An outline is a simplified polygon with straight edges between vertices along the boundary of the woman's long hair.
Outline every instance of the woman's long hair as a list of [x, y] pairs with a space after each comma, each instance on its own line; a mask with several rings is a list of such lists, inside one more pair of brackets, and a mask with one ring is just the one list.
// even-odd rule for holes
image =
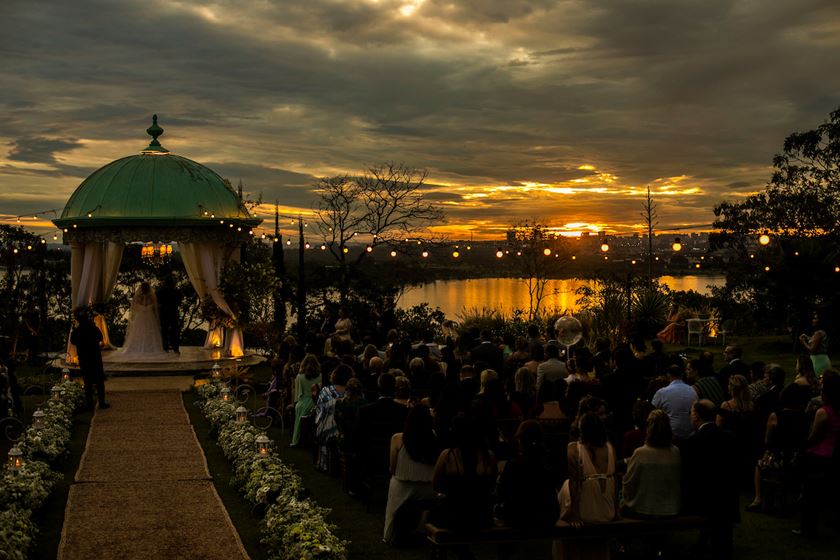
[[302, 361], [298, 372], [304, 374], [307, 379], [313, 379], [317, 377], [321, 374], [321, 369], [320, 364], [317, 358], [314, 354], [307, 354]]
[[732, 397], [735, 401], [735, 409], [738, 411], [753, 411], [754, 405], [749, 390], [749, 384], [747, 380], [742, 374], [732, 375], [729, 381], [729, 390]]
[[410, 409], [405, 422], [403, 433], [403, 443], [410, 458], [416, 462], [431, 465], [436, 462], [439, 452], [438, 442], [434, 430], [433, 419], [428, 408], [423, 405], [416, 405]]

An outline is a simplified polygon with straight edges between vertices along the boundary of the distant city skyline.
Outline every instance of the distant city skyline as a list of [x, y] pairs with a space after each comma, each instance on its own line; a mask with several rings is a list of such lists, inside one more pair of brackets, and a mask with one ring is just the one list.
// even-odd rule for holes
[[12, 0], [0, 4], [5, 31], [0, 43], [4, 81], [0, 103], [0, 223], [20, 223], [51, 237], [50, 213], [31, 218], [33, 213], [62, 207], [72, 192], [94, 169], [144, 148], [151, 115], [157, 113], [166, 132], [160, 141], [172, 152], [202, 163], [266, 202], [256, 210], [270, 229], [275, 199], [285, 214], [311, 213], [317, 177], [361, 173], [366, 166], [393, 160], [428, 171], [427, 196], [446, 211], [447, 219], [434, 230], [455, 239], [497, 239], [514, 223], [534, 218], [569, 236], [584, 231], [623, 234], [642, 231], [641, 201], [649, 185], [658, 204], [660, 231], [693, 231], [713, 222], [712, 206], [725, 199], [736, 200], [762, 189], [770, 177], [772, 159], [789, 133], [817, 127], [840, 102], [840, 74], [836, 54], [840, 45], [840, 5], [830, 0], [777, 1], [604, 2], [533, 0], [287, 0], [283, 2], [88, 0], [50, 5]]

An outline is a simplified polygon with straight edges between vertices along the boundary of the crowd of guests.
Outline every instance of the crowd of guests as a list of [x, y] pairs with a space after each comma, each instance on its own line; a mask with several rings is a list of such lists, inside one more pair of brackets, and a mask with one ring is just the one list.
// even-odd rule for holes
[[[317, 469], [335, 474], [341, 456], [347, 492], [364, 496], [372, 492], [377, 479], [387, 484], [383, 541], [397, 545], [413, 527], [404, 514], [418, 504], [428, 511], [428, 521], [453, 530], [473, 530], [492, 526], [495, 519], [517, 528], [549, 528], [561, 520], [571, 524], [610, 522], [622, 516], [657, 518], [693, 513], [706, 519], [697, 548], [717, 558], [732, 557], [732, 526], [740, 519], [740, 493], [750, 488], [756, 495], [747, 510], [765, 510], [764, 479], [773, 474], [788, 476], [801, 500], [802, 521], [796, 533], [815, 535], [824, 498], [836, 492], [840, 390], [840, 375], [830, 367], [817, 376], [808, 354], [797, 360], [794, 381], [785, 384], [785, 372], [778, 364], [746, 363], [737, 344], [725, 347], [719, 368], [711, 351], [691, 360], [664, 353], [661, 341], [654, 341], [649, 351], [641, 339], [613, 345], [607, 340], [594, 340], [594, 353], [583, 344], [571, 348], [568, 357], [550, 332], [542, 333], [533, 325], [523, 338], [495, 337], [492, 332], [467, 332], [437, 344], [430, 333], [418, 341], [408, 341], [392, 328], [380, 346], [371, 339], [357, 345], [347, 313], [340, 314], [331, 332], [323, 332], [302, 343], [287, 337], [276, 359], [268, 403], [278, 407], [286, 403], [294, 412], [293, 447], [312, 441]], [[554, 558], [609, 558], [609, 543], [580, 540], [554, 543]], [[471, 557], [468, 548], [454, 550], [462, 559]]]

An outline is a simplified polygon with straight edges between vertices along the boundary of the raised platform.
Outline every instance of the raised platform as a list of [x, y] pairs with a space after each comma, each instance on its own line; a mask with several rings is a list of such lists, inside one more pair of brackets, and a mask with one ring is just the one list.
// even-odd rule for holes
[[[251, 353], [247, 353], [243, 356], [238, 358], [225, 357], [213, 359], [213, 350], [201, 347], [181, 347], [180, 354], [169, 353], [151, 356], [142, 360], [131, 358], [127, 360], [115, 354], [115, 351], [103, 351], [103, 363], [106, 374], [115, 375], [164, 375], [209, 372], [216, 362], [224, 369], [232, 367], [250, 367], [266, 361], [264, 357]], [[67, 365], [63, 357], [54, 360], [52, 365], [57, 368], [68, 368], [72, 370], [78, 370], [78, 366]]]

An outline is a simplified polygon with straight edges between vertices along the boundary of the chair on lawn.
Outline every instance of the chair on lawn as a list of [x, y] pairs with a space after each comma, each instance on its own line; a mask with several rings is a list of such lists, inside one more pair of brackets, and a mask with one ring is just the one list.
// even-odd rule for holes
[[727, 345], [726, 344], [726, 340], [727, 336], [731, 337], [734, 333], [736, 326], [736, 319], [729, 319], [720, 323], [719, 328], [718, 326], [717, 336], [723, 346]]
[[687, 345], [691, 344], [692, 335], [697, 336], [698, 344], [702, 347], [705, 335], [705, 322], [701, 319], [689, 319], [686, 321], [687, 329]]

